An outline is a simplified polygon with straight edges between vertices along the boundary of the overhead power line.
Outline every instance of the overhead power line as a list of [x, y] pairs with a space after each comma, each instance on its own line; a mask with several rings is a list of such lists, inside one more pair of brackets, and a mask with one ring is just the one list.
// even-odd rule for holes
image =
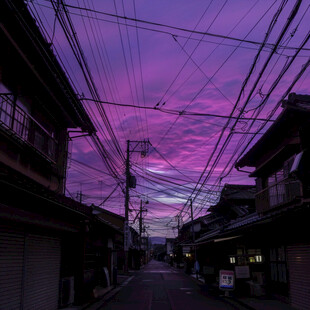
[[[119, 21], [114, 21], [106, 19], [100, 18], [97, 16], [83, 15], [85, 14], [79, 13], [71, 12], [72, 15], [83, 17], [99, 21], [104, 22], [115, 24], [119, 24], [119, 25], [138, 29], [148, 31], [165, 34], [173, 37], [174, 38], [182, 38], [187, 40], [204, 42], [205, 43], [219, 45], [223, 46], [236, 47], [236, 45], [226, 43], [222, 42], [226, 40], [224, 37], [223, 41], [219, 42], [208, 40], [178, 34], [167, 31], [156, 29], [143, 27], [138, 25], [137, 22], [134, 25], [130, 24], [122, 23]], [[238, 45], [238, 48], [242, 49], [255, 50], [259, 49], [256, 44], [255, 47], [245, 46]], [[48, 6], [34, 1], [25, 0], [32, 4], [34, 3], [39, 6], [50, 9], [52, 8]], [[294, 50], [298, 48], [288, 46], [284, 47], [280, 45], [279, 49]], [[267, 45], [264, 49], [265, 52], [268, 52], [272, 47]], [[310, 48], [305, 48], [304, 51], [310, 51]], [[290, 56], [283, 53], [281, 55], [286, 57]], [[51, 42], [53, 42], [53, 38], [51, 38]], [[298, 56], [301, 57], [308, 57], [306, 56]], [[95, 13], [97, 11], [93, 9]]]
[[[287, 21], [278, 38], [276, 43], [264, 64], [254, 84], [251, 88], [251, 90], [244, 104], [240, 107], [238, 112], [238, 116], [230, 130], [230, 134], [226, 138], [225, 142], [217, 153], [216, 152], [219, 147], [225, 132], [228, 127], [230, 123], [231, 119], [228, 119], [216, 143], [204, 169], [200, 177], [198, 183], [204, 178], [203, 180], [201, 185], [196, 185], [189, 199], [193, 197], [193, 201], [197, 198], [201, 191], [205, 183], [209, 180], [210, 176], [214, 170], [223, 154], [227, 146], [231, 139], [231, 134], [237, 123], [240, 119], [256, 86], [268, 64], [272, 56], [275, 52], [280, 43], [282, 38], [286, 32], [290, 24], [296, 15], [297, 12], [300, 5], [300, 1], [297, 1], [292, 11], [291, 12], [290, 17]], [[241, 100], [241, 98], [248, 83], [250, 78], [253, 73], [263, 47], [267, 44], [267, 41], [270, 36], [272, 31], [274, 28], [279, 16], [287, 2], [282, 0], [277, 11], [274, 15], [269, 25], [260, 49], [254, 58], [253, 62], [247, 75], [242, 85], [239, 95], [233, 108], [230, 114], [231, 117], [237, 109]], [[210, 169], [206, 172], [211, 162], [214, 157], [214, 159]], [[187, 203], [185, 203], [183, 210], [186, 208]], [[207, 175], [204, 177], [205, 173]]]
[[181, 111], [171, 109], [167, 109], [155, 107], [140, 106], [131, 104], [125, 104], [113, 102], [97, 100], [92, 98], [81, 98], [81, 100], [85, 101], [89, 101], [98, 102], [104, 104], [119, 106], [124, 107], [128, 107], [140, 109], [152, 110], [159, 111], [163, 113], [176, 115], [183, 116], [201, 116], [212, 117], [230, 119], [252, 120], [259, 121], [263, 121], [274, 122], [274, 120], [262, 118], [252, 118], [244, 117], [242, 118], [238, 117], [230, 116], [208, 113], [202, 113], [198, 112], [186, 111], [185, 110]]
[[[188, 29], [186, 28], [169, 25], [138, 19], [105, 12], [84, 7], [68, 4], [64, 4], [65, 7], [73, 9], [91, 12], [111, 17], [140, 23], [147, 24], [155, 26], [167, 28], [189, 33], [203, 35], [235, 41], [255, 45], [261, 45], [261, 42], [256, 41], [237, 38], [235, 37], [222, 35], [209, 32], [206, 32]], [[278, 48], [293, 49], [299, 49], [296, 47], [288, 47], [278, 46]], [[276, 45], [268, 42], [267, 46], [272, 48]], [[47, 2], [51, 2], [57, 5], [57, 1], [52, 1], [46, 0]], [[309, 48], [304, 50], [310, 50]]]

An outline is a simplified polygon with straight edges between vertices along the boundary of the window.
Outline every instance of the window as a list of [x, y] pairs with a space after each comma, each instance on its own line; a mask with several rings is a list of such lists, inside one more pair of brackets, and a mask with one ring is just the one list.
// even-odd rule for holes
[[296, 154], [283, 163], [283, 167], [269, 176], [267, 180], [268, 186], [269, 205], [272, 207], [276, 206], [293, 201], [297, 197], [301, 196], [301, 185], [299, 181], [291, 177], [290, 173]]
[[30, 124], [30, 120], [28, 116], [30, 112], [30, 109], [24, 104], [19, 100], [16, 101], [16, 106], [14, 114], [13, 130], [22, 138], [25, 140], [28, 140], [29, 130]]
[[285, 185], [282, 181], [286, 178], [285, 177], [284, 169], [280, 169], [280, 170], [271, 175], [268, 179], [269, 195], [269, 200], [270, 206], [274, 206], [285, 202]]
[[55, 130], [50, 124], [49, 126], [44, 122], [45, 126], [43, 126], [31, 116], [29, 103], [22, 98], [17, 98], [0, 82], [0, 125], [1, 125], [12, 131], [20, 138], [37, 149], [38, 150], [49, 157], [50, 159], [55, 160], [56, 158], [57, 141], [55, 139]]
[[288, 184], [289, 184], [287, 180], [289, 177], [290, 170], [292, 166], [294, 161], [295, 155], [291, 157], [291, 158], [284, 162], [283, 167], [269, 176], [267, 182], [268, 180], [269, 194], [269, 202], [271, 207], [274, 206], [287, 202], [288, 198]]
[[13, 108], [11, 104], [9, 104], [9, 98], [5, 98], [4, 96], [1, 96], [0, 107], [0, 120], [6, 125], [10, 127], [12, 122]]
[[11, 103], [13, 100], [13, 94], [11, 93], [10, 92], [6, 86], [0, 82], [0, 121], [6, 125], [10, 127], [12, 122], [13, 112], [13, 106]]
[[286, 259], [285, 248], [286, 247], [282, 246], [281, 247], [275, 248], [270, 249], [270, 260], [271, 276], [271, 280], [275, 282], [286, 283], [287, 283], [287, 276]]
[[43, 151], [45, 150], [45, 141], [43, 133], [38, 131], [37, 129], [34, 133], [34, 145], [38, 150]]

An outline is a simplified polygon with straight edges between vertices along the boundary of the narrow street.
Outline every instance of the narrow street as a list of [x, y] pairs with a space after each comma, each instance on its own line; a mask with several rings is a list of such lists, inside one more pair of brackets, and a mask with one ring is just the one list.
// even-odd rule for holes
[[125, 287], [109, 301], [98, 309], [115, 309], [120, 310], [124, 309], [147, 310], [166, 310], [170, 309], [174, 310], [201, 309], [241, 309], [231, 305], [226, 301], [216, 297], [210, 296], [203, 292], [203, 288], [195, 281], [181, 271], [176, 270], [165, 263], [153, 260], [139, 272], [135, 276]]

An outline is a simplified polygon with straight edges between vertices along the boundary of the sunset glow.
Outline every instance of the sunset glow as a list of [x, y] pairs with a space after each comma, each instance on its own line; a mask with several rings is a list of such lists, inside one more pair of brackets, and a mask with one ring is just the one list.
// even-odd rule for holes
[[[132, 226], [138, 228], [136, 219], [141, 200], [148, 211], [143, 214], [147, 233], [152, 236], [172, 237], [176, 235], [177, 215], [181, 215], [183, 223], [190, 219], [189, 198], [193, 200], [194, 218], [205, 215], [210, 205], [214, 205], [224, 184], [255, 184], [246, 172], [238, 172], [234, 167], [237, 160], [248, 151], [267, 129], [281, 111], [281, 102], [290, 92], [309, 94], [309, 68], [299, 74], [310, 56], [309, 31], [310, 10], [308, 1], [302, 2], [301, 6], [294, 10], [295, 1], [235, 0], [206, 1], [164, 0], [149, 1], [135, 0], [130, 1], [116, 0], [66, 0], [62, 6], [56, 1], [35, 0], [27, 2], [28, 8], [66, 73], [76, 92], [95, 125], [97, 132], [93, 137], [85, 136], [80, 132], [70, 133], [70, 158], [67, 174], [66, 195], [81, 200], [88, 205], [94, 204], [118, 214], [124, 215], [125, 166], [127, 141], [130, 140], [130, 172], [137, 178], [137, 187], [130, 189], [129, 219]], [[137, 141], [146, 141], [141, 145], [137, 145]], [[145, 147], [145, 154], [141, 154], [141, 148]]]

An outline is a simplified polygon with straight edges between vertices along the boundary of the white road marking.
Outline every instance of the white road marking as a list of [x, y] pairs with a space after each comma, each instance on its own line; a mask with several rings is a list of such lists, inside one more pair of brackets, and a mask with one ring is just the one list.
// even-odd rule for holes
[[150, 270], [144, 270], [143, 273], [178, 273], [175, 271], [164, 271]]
[[123, 287], [126, 286], [134, 277], [135, 276], [132, 276], [129, 278], [119, 286]]

